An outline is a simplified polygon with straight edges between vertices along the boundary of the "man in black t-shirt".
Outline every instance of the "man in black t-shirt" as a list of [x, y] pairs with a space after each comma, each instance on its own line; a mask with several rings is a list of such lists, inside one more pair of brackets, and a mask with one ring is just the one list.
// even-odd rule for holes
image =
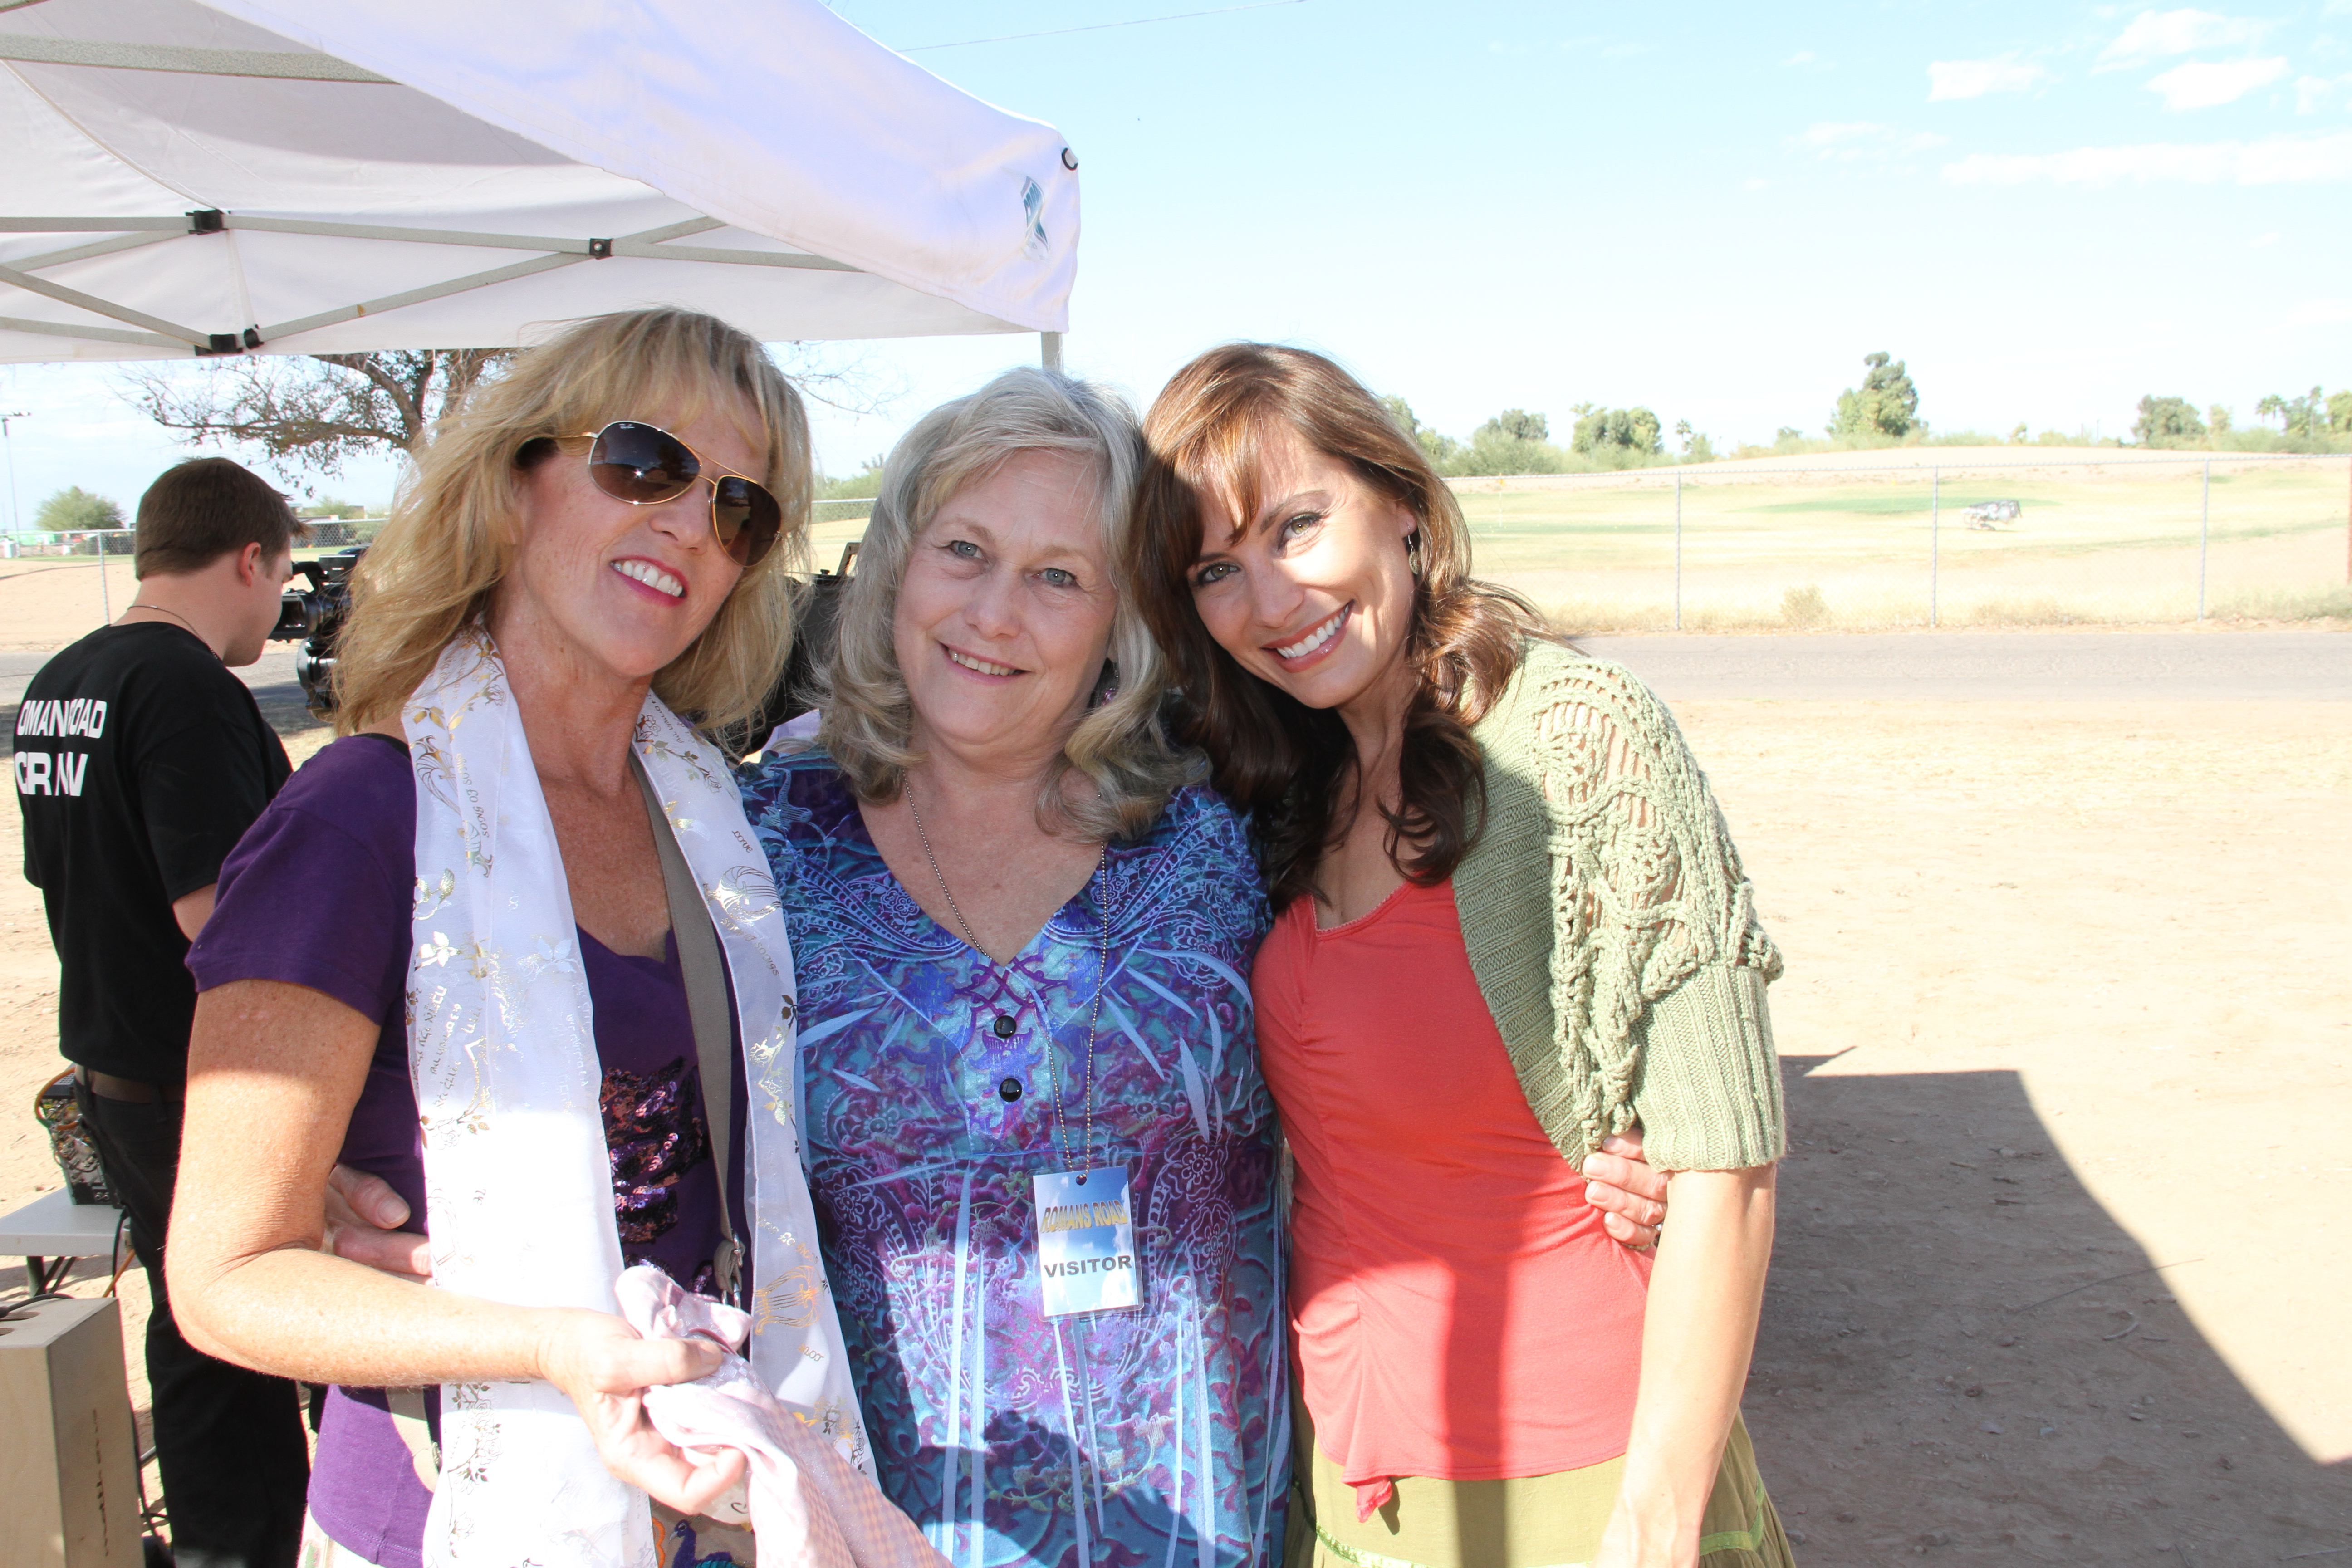
[[26, 877], [41, 889], [60, 969], [59, 1049], [75, 1065], [81, 1111], [130, 1222], [152, 1301], [145, 1348], [157, 1452], [178, 1568], [293, 1568], [299, 1545], [308, 1458], [296, 1385], [202, 1355], [180, 1336], [166, 1296], [163, 1256], [175, 1178], [194, 989], [184, 961], [210, 910], [221, 863], [290, 773], [286, 752], [232, 668], [256, 661], [278, 616], [297, 524], [283, 498], [257, 475], [225, 458], [194, 458], [166, 471], [141, 500], [137, 521], [137, 595], [121, 617], [53, 656], [28, 685], [16, 721], [14, 773], [24, 825]]

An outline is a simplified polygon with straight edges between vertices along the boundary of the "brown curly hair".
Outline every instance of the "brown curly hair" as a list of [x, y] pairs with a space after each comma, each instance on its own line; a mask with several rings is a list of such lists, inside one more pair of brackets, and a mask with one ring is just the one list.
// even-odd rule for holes
[[1353, 799], [1355, 748], [1336, 711], [1311, 709], [1246, 671], [1207, 634], [1194, 605], [1191, 569], [1202, 552], [1203, 495], [1217, 497], [1231, 518], [1255, 517], [1263, 447], [1286, 432], [1349, 467], [1368, 488], [1418, 519], [1421, 563], [1406, 651], [1420, 677], [1404, 720], [1398, 807], [1386, 809], [1388, 855], [1402, 875], [1424, 887], [1446, 880], [1481, 832], [1486, 804], [1482, 753], [1471, 732], [1515, 673], [1527, 638], [1546, 634], [1540, 616], [1514, 592], [1471, 578], [1469, 531], [1454, 495], [1377, 397], [1331, 360], [1301, 349], [1244, 342], [1213, 348], [1181, 368], [1157, 397], [1145, 422], [1151, 459], [1144, 479], [1134, 582], [1177, 687], [1172, 736], [1208, 752], [1214, 787], [1251, 819], [1269, 893], [1277, 908], [1313, 888], [1317, 865], [1349, 826], [1339, 807]]

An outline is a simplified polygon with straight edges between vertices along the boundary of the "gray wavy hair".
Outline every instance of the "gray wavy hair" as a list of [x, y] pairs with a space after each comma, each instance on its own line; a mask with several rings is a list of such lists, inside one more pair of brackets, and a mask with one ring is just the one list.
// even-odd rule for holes
[[[1137, 416], [1118, 394], [1040, 369], [1020, 368], [1001, 374], [977, 392], [939, 406], [917, 424], [890, 452], [840, 613], [836, 646], [822, 686], [818, 742], [843, 769], [861, 800], [876, 805], [898, 796], [908, 770], [924, 759], [911, 743], [913, 710], [895, 650], [894, 613], [911, 549], [942, 505], [1021, 453], [1041, 451], [1074, 456], [1091, 468], [1105, 556], [1118, 599], [1108, 647], [1111, 669], [1103, 698], [1077, 723], [1038, 800], [1040, 825], [1106, 839], [1139, 835], [1159, 817], [1171, 794], [1198, 773], [1198, 759], [1173, 752], [1159, 721], [1167, 666], [1138, 609], [1129, 566], [1143, 448]], [[1066, 786], [1072, 769], [1086, 776], [1091, 792]]]

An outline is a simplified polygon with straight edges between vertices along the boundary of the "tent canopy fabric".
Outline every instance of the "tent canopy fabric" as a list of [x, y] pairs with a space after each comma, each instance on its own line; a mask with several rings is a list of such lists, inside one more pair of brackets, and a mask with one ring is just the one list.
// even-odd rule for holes
[[656, 303], [709, 310], [766, 342], [1065, 330], [1079, 227], [1076, 160], [1054, 128], [986, 105], [866, 37], [810, 0], [0, 0], [0, 362], [517, 345], [571, 318]]

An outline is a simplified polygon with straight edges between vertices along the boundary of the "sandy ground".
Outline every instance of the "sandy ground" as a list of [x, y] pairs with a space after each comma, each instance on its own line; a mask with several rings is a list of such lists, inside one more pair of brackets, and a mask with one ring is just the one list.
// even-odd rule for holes
[[[2352, 1267], [2352, 980], [2342, 957], [2352, 921], [2352, 702], [1716, 700], [1676, 705], [1738, 835], [1790, 970], [1773, 994], [1795, 1138], [1781, 1185], [1783, 1226], [1746, 1410], [1769, 1476], [1808, 1564], [1878, 1564], [1916, 1556], [1972, 1563], [2247, 1564], [2352, 1554], [2352, 1367], [2341, 1340]], [[26, 1101], [54, 1057], [54, 968], [33, 889], [0, 877], [0, 1211], [58, 1184]], [[134, 1270], [122, 1289], [133, 1347], [143, 1297]], [[17, 858], [16, 814], [0, 812], [0, 856]], [[74, 1289], [102, 1290], [105, 1269], [93, 1259]], [[0, 1270], [0, 1300], [23, 1289], [13, 1266]], [[291, 737], [299, 754], [324, 738], [315, 728]]]
[[97, 557], [48, 559], [28, 558], [0, 560], [0, 650], [49, 650], [61, 647], [111, 618], [102, 609], [120, 615], [137, 589], [132, 563], [129, 557], [106, 558], [105, 583], [101, 585]]
[[1717, 787], [1790, 966], [1773, 998], [1795, 1139], [1782, 1181], [1782, 1231], [1747, 1406], [1764, 1463], [1810, 1563], [1881, 1563], [1914, 1552], [1971, 1563], [2257, 1563], [2352, 1547], [2352, 1362], [2342, 1347], [2352, 1170], [2352, 981], [2342, 960], [2352, 900], [2352, 703], [1688, 701], [1677, 708]]

